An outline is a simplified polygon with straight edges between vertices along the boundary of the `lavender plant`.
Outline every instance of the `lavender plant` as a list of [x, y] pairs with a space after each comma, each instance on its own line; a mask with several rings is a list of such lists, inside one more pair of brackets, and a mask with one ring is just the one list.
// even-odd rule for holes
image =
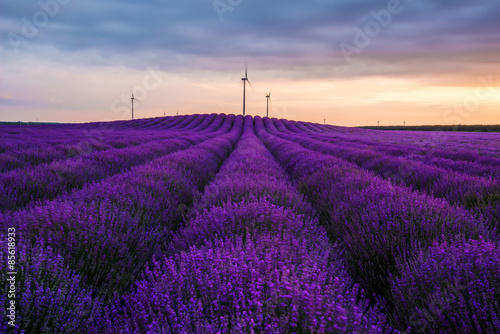
[[[257, 117], [210, 114], [80, 124], [0, 125], [0, 247], [8, 227], [15, 227], [18, 252], [17, 328], [9, 327], [5, 317], [0, 324], [0, 332], [25, 333], [396, 333], [497, 333], [499, 325], [499, 272], [497, 227], [500, 215], [498, 184], [500, 153], [497, 134], [437, 134], [367, 130]], [[1, 290], [0, 305], [6, 306], [6, 261], [0, 263]]]
[[[299, 145], [279, 138], [267, 132], [262, 119], [256, 118], [257, 132], [271, 151], [296, 181], [302, 191], [313, 202], [320, 215], [322, 223], [328, 231], [331, 240], [341, 242], [345, 250], [344, 256], [347, 264], [347, 269], [355, 281], [361, 283], [368, 296], [374, 299], [382, 297], [387, 301], [391, 301], [391, 293], [388, 280], [388, 273], [397, 274], [396, 259], [401, 256], [411, 257], [417, 246], [427, 246], [443, 235], [449, 239], [461, 235], [467, 238], [495, 237], [480, 221], [463, 209], [450, 206], [447, 202], [412, 192], [407, 189], [395, 186], [342, 160], [305, 149]], [[391, 312], [393, 306], [389, 302], [387, 311]], [[268, 126], [269, 131], [273, 132], [273, 128]]]
[[[92, 290], [81, 286], [81, 278], [65, 265], [63, 257], [45, 244], [42, 239], [35, 245], [18, 242], [16, 252], [16, 273], [15, 278], [16, 282], [15, 303], [16, 314], [13, 322], [14, 326], [8, 323], [13, 319], [3, 315], [0, 325], [0, 330], [4, 333], [82, 333], [89, 329], [88, 325], [92, 323], [99, 316], [102, 305], [101, 301], [92, 297]], [[9, 288], [7, 261], [3, 258], [0, 264], [0, 280], [1, 284], [0, 299], [0, 304], [3, 310], [7, 310], [11, 300], [8, 296], [7, 292]], [[2, 241], [1, 247], [5, 249], [5, 245]]]
[[466, 241], [460, 239], [453, 242], [436, 242], [427, 249], [422, 249], [409, 263], [405, 261], [399, 261], [400, 271], [400, 277], [391, 277], [391, 286], [396, 307], [396, 318], [401, 327], [409, 326], [413, 333], [500, 333], [500, 248], [498, 242], [487, 241], [482, 239]]
[[262, 234], [247, 236], [245, 243], [241, 237], [209, 242], [204, 247], [192, 249], [161, 261], [154, 261], [152, 267], [146, 271], [143, 280], [137, 283], [137, 290], [123, 299], [123, 306], [111, 308], [105, 316], [106, 328], [103, 333], [147, 332], [176, 333], [240, 333], [245, 332], [270, 333], [381, 333], [385, 318], [379, 313], [367, 309], [366, 303], [356, 301], [358, 288], [350, 289], [351, 284], [335, 264], [328, 265], [328, 253], [312, 249], [304, 242], [286, 233], [281, 236]]

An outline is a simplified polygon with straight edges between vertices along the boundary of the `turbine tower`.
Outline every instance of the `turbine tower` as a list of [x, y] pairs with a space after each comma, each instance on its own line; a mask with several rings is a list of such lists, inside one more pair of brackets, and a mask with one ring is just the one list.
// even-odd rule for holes
[[132, 115], [132, 121], [134, 118], [134, 100], [136, 100], [136, 98], [134, 96], [133, 92], [131, 92], [131, 99]]
[[252, 88], [252, 86], [248, 78], [247, 73], [247, 65], [245, 65], [245, 77], [240, 80], [242, 80], [244, 85], [243, 86], [243, 116], [245, 116], [245, 105], [246, 87], [246, 82], [248, 81], [249, 84]]
[[266, 116], [267, 117], [269, 117], [269, 105], [271, 94], [271, 90], [270, 92], [266, 94], [267, 103]]

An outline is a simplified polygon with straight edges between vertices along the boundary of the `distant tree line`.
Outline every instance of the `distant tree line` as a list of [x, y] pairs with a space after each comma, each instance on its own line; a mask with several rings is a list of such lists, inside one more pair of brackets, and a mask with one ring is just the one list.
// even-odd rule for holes
[[363, 126], [358, 128], [374, 129], [377, 130], [398, 130], [421, 131], [446, 131], [469, 132], [500, 132], [500, 123], [495, 125], [432, 125], [410, 126]]

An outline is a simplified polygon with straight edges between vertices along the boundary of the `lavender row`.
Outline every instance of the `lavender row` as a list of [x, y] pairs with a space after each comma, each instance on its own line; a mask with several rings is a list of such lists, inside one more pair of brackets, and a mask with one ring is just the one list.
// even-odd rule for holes
[[494, 238], [491, 232], [477, 219], [464, 209], [450, 206], [446, 201], [413, 192], [406, 188], [396, 186], [370, 173], [340, 159], [306, 149], [300, 145], [280, 138], [266, 131], [263, 120], [256, 117], [256, 129], [259, 136], [312, 202], [318, 211], [331, 240], [342, 243], [348, 271], [356, 282], [360, 282], [367, 294], [375, 300], [381, 300], [386, 306], [386, 311], [390, 316], [400, 307], [405, 308], [394, 301], [389, 279], [390, 275], [398, 278], [401, 274], [397, 262], [411, 259], [415, 256], [418, 249], [427, 247], [440, 238], [449, 241], [455, 241], [459, 236], [468, 239], [477, 239], [483, 236], [488, 239]]
[[[163, 121], [157, 122], [153, 122], [149, 124], [141, 126], [141, 128], [156, 129], [171, 131], [177, 128], [182, 127], [182, 131], [189, 131], [196, 132], [200, 130], [197, 127], [197, 123], [200, 122], [206, 123], [208, 119], [216, 118], [219, 114], [202, 115], [195, 115], [181, 116], [177, 116], [173, 117], [167, 122]], [[202, 118], [207, 117], [204, 119]], [[202, 124], [199, 125], [202, 126]]]
[[[216, 114], [208, 115], [202, 115], [183, 128], [173, 127], [167, 135], [164, 130], [154, 132], [150, 130], [146, 133], [129, 130], [117, 130], [110, 125], [96, 125], [97, 129], [90, 130], [86, 129], [67, 131], [58, 130], [47, 133], [47, 129], [42, 127], [30, 132], [23, 131], [13, 138], [3, 138], [0, 145], [4, 147], [11, 147], [8, 151], [0, 154], [0, 173], [17, 168], [37, 165], [43, 163], [47, 163], [97, 151], [103, 151], [112, 148], [123, 148], [153, 140], [173, 138], [183, 135], [188, 135], [178, 132], [192, 130], [198, 133], [207, 129], [210, 124], [215, 120]], [[14, 148], [17, 142], [21, 143], [18, 149]], [[41, 139], [36, 135], [42, 135]]]
[[[205, 115], [193, 114], [194, 115], [189, 115], [184, 118], [183, 120], [173, 127], [171, 128], [182, 128], [183, 130], [187, 127], [194, 123], [199, 124], [199, 120], [201, 120], [207, 117], [209, 115]], [[156, 121], [149, 119], [143, 119], [145, 120], [140, 120], [136, 123], [130, 122], [125, 123], [131, 128], [139, 128], [141, 129], [146, 127], [150, 127], [155, 128], [156, 122]]]
[[222, 121], [226, 115], [224, 114], [219, 114], [201, 115], [195, 114], [197, 115], [182, 116], [172, 117], [172, 119], [167, 122], [164, 120], [158, 120], [147, 124], [143, 124], [135, 129], [143, 131], [143, 129], [165, 132], [169, 133], [171, 135], [184, 135], [184, 136], [203, 133], [209, 133], [217, 130], [221, 125]]
[[16, 210], [34, 201], [50, 199], [69, 191], [80, 188], [84, 185], [120, 172], [129, 168], [173, 151], [185, 148], [193, 143], [185, 139], [181, 140], [168, 140], [164, 141], [156, 141], [128, 148], [95, 153], [74, 159], [62, 161], [56, 161], [48, 165], [43, 165], [31, 168], [14, 171], [0, 175], [0, 209], [7, 210]]
[[[499, 248], [493, 234], [465, 210], [394, 185], [341, 159], [317, 153], [276, 137], [278, 130], [268, 124], [269, 135], [261, 118], [256, 118], [256, 129], [286, 169], [287, 174], [253, 133], [251, 119], [246, 118], [243, 135], [235, 150], [217, 174], [219, 167], [239, 135], [218, 131], [216, 139], [161, 158], [60, 197], [56, 200], [13, 213], [0, 214], [0, 229], [15, 225], [19, 232], [21, 304], [22, 327], [28, 332], [51, 333], [88, 333], [152, 332], [173, 333], [261, 332], [272, 333], [295, 332], [383, 332], [384, 319], [377, 307], [369, 308], [353, 282], [361, 283], [372, 299], [382, 301], [392, 325], [406, 332], [428, 333], [451, 332], [497, 332], [499, 327], [498, 285]], [[166, 129], [173, 124], [182, 124], [192, 136], [211, 132], [208, 118], [185, 117], [136, 121], [132, 131]], [[302, 125], [312, 136], [329, 134], [325, 125]], [[311, 200], [327, 230], [319, 227], [315, 212], [303, 197], [304, 193]], [[7, 281], [2, 278], [1, 305], [6, 306]], [[127, 289], [141, 272], [145, 273], [132, 290]], [[156, 253], [152, 266], [143, 271], [143, 265]], [[358, 130], [342, 130], [347, 135], [358, 135]], [[170, 242], [170, 232], [182, 226]], [[339, 243], [341, 252], [327, 241]], [[289, 183], [287, 172], [294, 178], [294, 184]], [[204, 194], [199, 200], [199, 191], [205, 188]], [[106, 306], [111, 298], [118, 302]], [[1, 247], [6, 247], [4, 234]]]
[[[149, 131], [147, 133], [134, 131], [148, 128], [150, 130], [173, 131], [184, 131], [183, 127], [188, 125], [195, 120], [199, 120], [203, 121], [218, 116], [216, 113], [209, 115], [196, 115], [172, 117], [164, 117], [156, 119], [143, 119], [131, 121], [97, 122], [93, 123], [75, 124], [44, 124], [31, 126], [19, 125], [0, 126], [3, 132], [2, 141], [0, 141], [0, 153], [4, 153], [18, 148], [27, 148], [40, 145], [45, 143], [50, 144], [58, 144], [66, 142], [77, 143], [84, 137], [109, 136], [114, 136], [118, 132], [133, 134], [146, 136], [150, 136], [155, 132]], [[130, 126], [131, 122], [136, 122], [132, 128], [126, 130], [125, 125]], [[179, 121], [189, 119], [181, 125]], [[158, 126], [151, 126], [151, 123], [157, 123]], [[26, 141], [26, 137], [30, 137], [31, 141]]]
[[88, 123], [83, 126], [94, 126], [103, 124], [107, 126], [110, 125], [119, 128], [127, 129], [136, 128], [140, 128], [147, 124], [154, 122], [160, 127], [162, 126], [170, 126], [170, 125], [174, 126], [179, 123], [179, 120], [182, 119], [183, 120], [189, 116], [184, 115], [183, 116], [171, 117], [162, 117], [150, 119], [145, 119], [125, 120], [109, 122], [102, 122]]
[[[18, 150], [23, 150], [33, 148], [42, 148], [51, 145], [71, 144], [76, 145], [84, 138], [88, 137], [89, 131], [80, 129], [70, 130], [66, 130], [62, 128], [58, 129], [42, 127], [27, 130], [14, 125], [4, 129], [0, 142], [0, 154], [5, 154], [12, 153]], [[26, 140], [27, 137], [31, 140]]]
[[496, 133], [461, 133], [439, 132], [399, 131], [382, 131], [354, 128], [349, 128], [301, 122], [282, 120], [290, 131], [304, 135], [313, 136], [317, 139], [326, 139], [346, 141], [355, 145], [368, 145], [377, 150], [385, 150], [394, 154], [402, 152], [412, 152], [419, 155], [432, 156], [438, 158], [468, 162], [474, 162], [486, 166], [498, 166], [500, 155], [500, 139]]
[[217, 121], [225, 116], [224, 114], [220, 114], [200, 115], [196, 114], [194, 115], [173, 117], [170, 119], [165, 120], [165, 118], [141, 120], [133, 126], [130, 126], [130, 121], [123, 121], [107, 123], [102, 126], [112, 126], [118, 129], [127, 128], [121, 131], [136, 131], [144, 132], [144, 130], [151, 131], [156, 131], [169, 134], [170, 135], [188, 135], [194, 133], [202, 133], [214, 131], [217, 127], [213, 128]]
[[278, 136], [300, 144], [304, 147], [322, 153], [331, 155], [353, 163], [360, 167], [374, 172], [385, 179], [389, 179], [392, 183], [407, 186], [414, 190], [425, 192], [433, 196], [445, 199], [452, 204], [458, 204], [472, 211], [481, 213], [493, 228], [497, 228], [500, 223], [500, 181], [467, 175], [442, 169], [437, 167], [429, 166], [422, 163], [376, 153], [371, 151], [357, 149], [350, 147], [320, 142], [302, 136], [288, 135], [278, 131], [275, 126], [284, 127], [280, 122], [275, 123], [266, 119], [266, 126]]
[[[117, 149], [138, 145], [145, 142], [157, 139], [163, 139], [167, 136], [163, 133], [150, 134], [146, 135], [137, 133], [123, 132], [118, 133], [114, 132], [112, 137], [107, 135], [105, 139], [101, 134], [96, 137], [90, 134], [86, 137], [82, 136], [81, 138], [69, 140], [67, 138], [56, 141], [58, 142], [38, 143], [29, 147], [6, 152], [0, 154], [0, 173], [19, 168], [24, 168], [30, 166], [35, 166], [44, 163], [50, 163], [54, 161], [75, 157], [81, 155], [99, 151], [103, 151], [114, 148]], [[33, 137], [28, 139], [32, 141]], [[26, 143], [26, 135], [24, 139]]]
[[[368, 139], [342, 135], [332, 135], [314, 134], [303, 131], [297, 128], [294, 123], [286, 120], [280, 120], [289, 132], [308, 137], [315, 140], [363, 150], [367, 150], [389, 155], [422, 162], [423, 163], [471, 175], [500, 178], [500, 159], [491, 157], [480, 156], [474, 151], [469, 150], [465, 151], [455, 152], [433, 149], [427, 147], [396, 144], [391, 144], [380, 141], [368, 140]], [[366, 137], [370, 138], [367, 133]]]
[[[363, 139], [354, 139], [350, 137], [342, 136], [328, 137], [321, 135], [308, 135], [314, 139], [330, 143], [347, 145], [350, 147], [369, 150], [385, 154], [422, 162], [431, 165], [471, 175], [487, 177], [500, 177], [500, 159], [496, 158], [478, 155], [474, 150], [470, 149], [457, 152], [451, 152], [450, 150], [434, 149], [430, 149], [431, 142], [421, 146], [412, 145], [390, 144], [378, 141]], [[282, 120], [289, 130], [288, 121]], [[369, 134], [365, 135], [370, 138]]]
[[409, 145], [418, 148], [423, 147], [434, 150], [439, 154], [449, 158], [470, 160], [479, 157], [493, 157], [500, 158], [500, 139], [496, 133], [455, 132], [427, 131], [395, 131], [373, 130], [357, 128], [346, 128], [342, 127], [293, 121], [295, 124], [300, 123], [317, 133], [320, 132], [326, 136], [337, 136], [339, 135], [358, 140], [363, 141], [368, 138], [376, 142], [396, 144], [397, 145]]
[[164, 129], [175, 128], [182, 121], [188, 117], [186, 114], [181, 116], [173, 116], [152, 118], [144, 119], [128, 120], [124, 120], [108, 122], [96, 122], [80, 124], [78, 125], [82, 128], [94, 127], [111, 127], [117, 129], [124, 130], [139, 129], [149, 127], [166, 130]]
[[495, 166], [486, 166], [477, 162], [461, 161], [454, 160], [443, 158], [429, 156], [417, 155], [411, 153], [405, 156], [406, 159], [418, 161], [430, 165], [449, 170], [455, 171], [466, 174], [476, 176], [487, 177], [500, 178], [500, 163]]
[[[16, 210], [34, 201], [50, 199], [69, 191], [80, 188], [85, 184], [99, 180], [127, 169], [133, 166], [141, 164], [160, 156], [189, 146], [196, 143], [198, 139], [191, 137], [182, 137], [178, 139], [170, 139], [146, 143], [134, 147], [93, 153], [76, 158], [62, 161], [56, 161], [52, 163], [27, 169], [16, 170], [8, 173], [0, 174], [0, 209]], [[205, 138], [216, 136], [216, 132], [205, 134]], [[220, 127], [226, 129], [229, 123]], [[232, 122], [229, 118], [227, 122]]]
[[[62, 332], [66, 333], [91, 332], [90, 326], [97, 321], [101, 306], [114, 296], [123, 293], [134, 282], [144, 263], [166, 242], [169, 232], [177, 227], [204, 185], [215, 173], [236, 142], [241, 132], [242, 118], [235, 118], [231, 131], [226, 134], [221, 130], [218, 136], [186, 150], [168, 155], [97, 184], [90, 185], [66, 198], [5, 216], [0, 219], [2, 227], [15, 226], [21, 240], [32, 240], [34, 245], [44, 241], [47, 247], [54, 248], [64, 259], [68, 269], [78, 274], [64, 275], [54, 278], [52, 273], [38, 261], [36, 266], [26, 266], [37, 278], [35, 284], [42, 286], [45, 281], [55, 281], [56, 287], [64, 279], [69, 283], [79, 281], [75, 294], [83, 298], [70, 298], [67, 304], [62, 307], [55, 302], [42, 304], [55, 293], [50, 287], [44, 290], [21, 305], [19, 313], [25, 317], [20, 320], [20, 331], [40, 323], [47, 328], [48, 333]], [[78, 323], [81, 327], [76, 330], [60, 322], [54, 324], [50, 321], [58, 316], [67, 319], [69, 324]], [[92, 286], [92, 309], [88, 304], [90, 287], [85, 290], [81, 286]], [[21, 291], [21, 300], [25, 301], [24, 295], [30, 293], [30, 287], [25, 284], [26, 288]], [[83, 323], [77, 319], [88, 316]], [[86, 312], [78, 314], [83, 307]], [[41, 309], [46, 304], [49, 309]]]
[[358, 287], [351, 288], [352, 283], [345, 272], [334, 248], [329, 244], [324, 230], [318, 226], [311, 208], [288, 181], [283, 171], [254, 134], [252, 118], [247, 116], [244, 131], [237, 146], [197, 204], [192, 220], [176, 234], [166, 250], [168, 256], [154, 261], [137, 284], [135, 289], [107, 312], [104, 318], [104, 328], [98, 331], [105, 333], [148, 332], [175, 333], [235, 333], [248, 332], [271, 333], [311, 332], [318, 333], [381, 333], [385, 318], [375, 309], [368, 309], [364, 301], [357, 302]]
[[[102, 303], [99, 298], [93, 298], [93, 289], [82, 287], [82, 281], [80, 276], [74, 274], [73, 270], [66, 265], [63, 257], [56, 253], [41, 240], [37, 240], [37, 244], [28, 244], [20, 241], [16, 245], [15, 281], [12, 281], [12, 276], [5, 260], [0, 263], [0, 305], [4, 313], [0, 322], [0, 332], [13, 334], [30, 333], [50, 334], [57, 333], [80, 333], [89, 319], [97, 318], [101, 314]], [[15, 286], [16, 298], [12, 299], [9, 293], [11, 281]], [[2, 239], [0, 246], [7, 247], [6, 243]], [[11, 300], [16, 301], [13, 308], [11, 304]], [[9, 324], [10, 320], [15, 326]], [[9, 308], [14, 309], [13, 313]]]
[[471, 151], [475, 152], [481, 156], [500, 158], [500, 140], [497, 133], [470, 133], [472, 132], [462, 133], [441, 132], [411, 131], [406, 135], [402, 136], [400, 131], [375, 131], [382, 141], [393, 143], [420, 145], [428, 143], [433, 147], [445, 151], [456, 151], [457, 153]]
[[[114, 136], [116, 131], [128, 131], [132, 134], [140, 134], [139, 132], [129, 131], [130, 129], [123, 129], [119, 126], [119, 122], [101, 122], [99, 123], [77, 124], [44, 124], [32, 126], [18, 125], [0, 126], [3, 135], [0, 144], [0, 153], [5, 153], [12, 152], [18, 149], [25, 149], [47, 145], [62, 144], [66, 143], [71, 144], [77, 144], [83, 139], [90, 137], [92, 138], [105, 136]], [[150, 134], [141, 133], [145, 136], [150, 136]]]
[[[160, 119], [158, 123], [154, 120], [148, 119], [141, 119], [130, 121], [121, 121], [121, 127], [128, 129], [142, 128], [145, 126], [151, 125], [153, 127], [158, 127], [158, 128], [163, 126], [168, 128], [175, 127], [183, 127], [187, 125], [201, 115], [196, 114], [190, 115], [180, 116], [175, 119], [167, 118], [164, 122]], [[206, 116], [205, 114], [201, 116]]]
[[395, 323], [402, 328], [410, 328], [412, 333], [500, 333], [500, 243], [481, 239], [472, 241], [459, 240], [452, 242], [436, 242], [427, 249], [419, 251], [415, 258], [408, 262], [399, 261], [400, 277], [391, 277], [391, 291], [393, 292], [394, 304], [399, 306], [395, 309]]
[[[301, 135], [318, 141], [356, 148], [356, 149], [373, 151], [375, 153], [385, 154], [400, 157], [415, 157], [416, 161], [420, 157], [422, 161], [428, 160], [428, 164], [442, 165], [447, 168], [453, 169], [459, 171], [470, 171], [473, 175], [492, 176], [498, 176], [498, 168], [500, 165], [500, 159], [486, 156], [482, 156], [477, 153], [477, 147], [468, 150], [464, 150], [456, 142], [457, 147], [453, 148], [459, 150], [454, 152], [448, 148], [447, 150], [439, 149], [433, 149], [427, 146], [397, 144], [384, 142], [382, 138], [377, 138], [375, 132], [371, 133], [364, 133], [335, 134], [335, 135], [316, 132], [305, 132], [299, 128], [300, 122], [273, 119], [276, 126], [280, 127], [280, 131]], [[475, 166], [479, 170], [473, 170]], [[313, 123], [308, 126], [312, 127]], [[401, 136], [405, 136], [404, 132]]]

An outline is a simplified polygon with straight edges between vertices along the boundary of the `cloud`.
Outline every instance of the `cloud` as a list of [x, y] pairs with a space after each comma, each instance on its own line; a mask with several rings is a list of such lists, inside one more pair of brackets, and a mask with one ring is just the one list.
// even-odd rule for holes
[[[372, 13], [386, 10], [390, 1], [283, 1], [243, 1], [224, 13], [224, 21], [220, 20], [212, 2], [207, 0], [171, 1], [95, 1], [59, 3], [55, 0], [41, 0], [42, 4], [58, 4], [58, 9], [43, 27], [38, 28], [39, 32], [20, 47], [28, 52], [39, 47], [54, 48], [61, 54], [60, 58], [70, 61], [80, 53], [91, 53], [100, 57], [92, 57], [91, 61], [109, 65], [115, 63], [132, 68], [143, 68], [146, 64], [157, 63], [168, 69], [213, 68], [220, 71], [229, 63], [240, 63], [245, 57], [262, 66], [269, 64], [286, 66], [313, 62], [318, 66], [344, 65], [345, 59], [339, 46], [342, 42], [354, 44], [356, 26], [363, 31], [367, 23], [374, 20]], [[498, 57], [498, 49], [491, 47], [500, 43], [500, 4], [489, 1], [437, 3], [430, 1], [401, 0], [399, 4], [403, 11], [392, 16], [390, 23], [366, 47], [352, 57], [363, 62], [384, 64], [388, 60], [418, 60], [423, 52], [456, 58], [457, 54], [442, 52], [449, 50], [455, 51], [478, 50], [472, 61], [478, 61], [484, 57], [485, 50], [493, 50]], [[22, 36], [26, 20], [36, 26], [36, 14], [44, 10], [37, 1], [26, 2], [4, 1], [1, 23], [2, 35], [0, 46], [6, 52], [11, 49], [8, 32]], [[406, 70], [412, 73], [412, 68], [408, 66]]]

